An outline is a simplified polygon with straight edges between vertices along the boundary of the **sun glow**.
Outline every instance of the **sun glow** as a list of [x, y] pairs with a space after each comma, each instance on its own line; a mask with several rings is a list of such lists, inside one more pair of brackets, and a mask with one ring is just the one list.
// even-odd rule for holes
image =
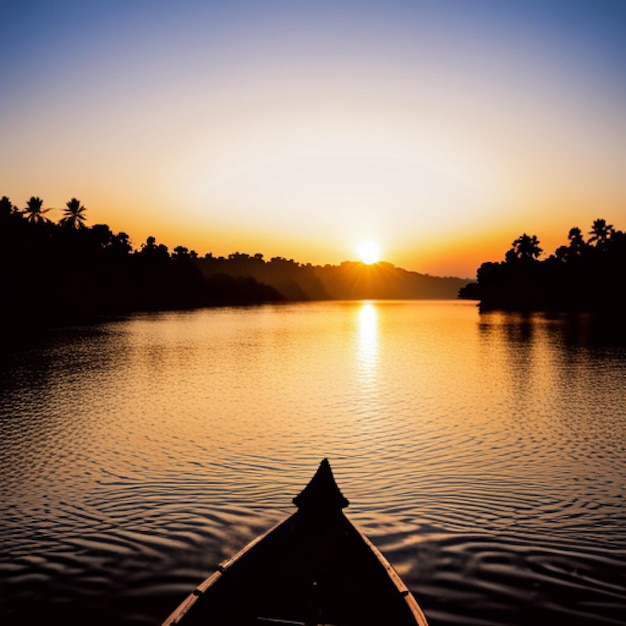
[[380, 260], [380, 249], [378, 243], [371, 241], [365, 241], [358, 245], [358, 254], [360, 259], [364, 264], [368, 265], [376, 263]]

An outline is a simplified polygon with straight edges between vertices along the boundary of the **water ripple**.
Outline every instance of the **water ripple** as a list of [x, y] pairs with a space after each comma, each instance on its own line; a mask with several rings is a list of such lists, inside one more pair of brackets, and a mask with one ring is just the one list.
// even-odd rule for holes
[[386, 554], [419, 599], [432, 626], [471, 624], [517, 625], [555, 623], [578, 625], [622, 624], [626, 608], [625, 551], [626, 417], [623, 410], [624, 353], [606, 346], [599, 351], [560, 340], [558, 326], [539, 319], [521, 334], [510, 318], [477, 318], [474, 309], [434, 303], [376, 303], [363, 314], [359, 303], [316, 303], [304, 306], [147, 315], [64, 335], [0, 368], [2, 446], [0, 612], [6, 625], [42, 620], [75, 623], [155, 624], [217, 564], [292, 511], [292, 502], [324, 456], [330, 458], [338, 483], [351, 502], [348, 513]]

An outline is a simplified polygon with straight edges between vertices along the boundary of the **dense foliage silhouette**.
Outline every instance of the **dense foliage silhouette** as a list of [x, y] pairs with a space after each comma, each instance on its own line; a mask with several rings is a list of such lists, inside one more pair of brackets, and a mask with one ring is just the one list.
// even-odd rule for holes
[[386, 263], [370, 266], [348, 262], [335, 266], [314, 266], [279, 257], [266, 261], [261, 254], [250, 255], [236, 252], [226, 257], [214, 257], [210, 252], [203, 257], [181, 245], [171, 251], [151, 236], [135, 250], [126, 232], [113, 233], [107, 224], [87, 225], [87, 209], [76, 197], [68, 201], [57, 224], [48, 217], [51, 210], [39, 197], [32, 196], [21, 210], [5, 196], [0, 199], [0, 328], [5, 337], [21, 329], [34, 334], [55, 324], [90, 320], [103, 316], [119, 315], [131, 312], [305, 300], [364, 298], [454, 298], [467, 279], [428, 276], [402, 270]]
[[504, 262], [484, 262], [477, 271], [477, 280], [460, 289], [459, 297], [479, 300], [482, 309], [533, 310], [591, 312], [614, 312], [622, 308], [626, 283], [626, 234], [616, 229], [603, 218], [594, 220], [586, 240], [580, 228], [572, 227], [568, 234], [568, 244], [560, 246], [555, 252], [543, 260], [538, 260], [542, 252], [537, 236], [522, 235], [512, 243], [512, 247], [506, 252]]
[[436, 277], [406, 271], [384, 262], [371, 265], [347, 261], [338, 266], [314, 266], [279, 257], [266, 261], [260, 253], [252, 255], [238, 252], [218, 258], [209, 253], [202, 257], [181, 244], [171, 251], [151, 236], [135, 250], [126, 232], [113, 233], [107, 224], [86, 225], [86, 207], [75, 197], [67, 202], [57, 224], [48, 217], [51, 210], [38, 196], [30, 197], [21, 210], [4, 195], [0, 200], [0, 322], [4, 336], [25, 328], [31, 334], [52, 325], [132, 312], [287, 301], [336, 299], [466, 298], [479, 300], [482, 309], [605, 311], [620, 307], [625, 284], [626, 256], [626, 235], [602, 219], [595, 219], [586, 237], [578, 226], [569, 229], [568, 242], [543, 261], [539, 259], [543, 252], [536, 236], [525, 233], [513, 241], [502, 262], [484, 262], [478, 270], [476, 282], [454, 277]]
[[86, 209], [75, 197], [69, 201], [58, 224], [52, 222], [47, 216], [49, 210], [38, 197], [31, 197], [22, 211], [5, 196], [0, 199], [0, 320], [4, 337], [10, 337], [16, 331], [27, 330], [31, 335], [54, 324], [88, 320], [101, 316], [123, 314], [128, 312], [186, 308], [219, 304], [247, 304], [283, 300], [283, 296], [275, 289], [252, 280], [224, 275], [205, 278], [196, 262], [196, 254], [179, 245], [171, 254], [165, 245], [158, 244], [152, 236], [138, 249], [134, 250], [126, 232], [113, 233], [105, 223], [86, 227]]

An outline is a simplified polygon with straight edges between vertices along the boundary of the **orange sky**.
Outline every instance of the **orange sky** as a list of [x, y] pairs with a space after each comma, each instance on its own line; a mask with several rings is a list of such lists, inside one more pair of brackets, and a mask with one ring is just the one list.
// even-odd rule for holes
[[623, 230], [626, 226], [626, 9], [604, 0], [587, 4], [555, 1], [522, 3], [464, 2], [314, 3], [254, 2], [104, 3], [1, 3], [0, 20], [5, 25], [0, 54], [4, 87], [0, 112], [0, 192], [22, 208], [32, 194], [58, 210], [74, 195], [87, 207], [89, 223], [107, 223], [115, 232], [126, 231], [137, 248], [150, 234], [171, 248], [180, 245], [217, 255], [240, 251], [322, 264], [357, 258], [357, 245], [364, 239], [378, 240], [384, 259], [403, 268], [431, 274], [473, 277], [482, 261], [501, 260], [513, 240], [523, 232], [535, 233], [548, 254], [564, 242], [572, 225], [587, 231], [599, 216]]

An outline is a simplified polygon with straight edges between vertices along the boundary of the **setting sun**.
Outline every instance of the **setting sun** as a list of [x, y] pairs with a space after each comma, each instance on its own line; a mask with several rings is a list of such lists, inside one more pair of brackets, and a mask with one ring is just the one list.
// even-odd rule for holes
[[363, 263], [368, 265], [376, 263], [380, 260], [380, 250], [379, 246], [376, 242], [372, 241], [366, 241], [361, 243], [358, 247], [358, 252], [359, 258]]

